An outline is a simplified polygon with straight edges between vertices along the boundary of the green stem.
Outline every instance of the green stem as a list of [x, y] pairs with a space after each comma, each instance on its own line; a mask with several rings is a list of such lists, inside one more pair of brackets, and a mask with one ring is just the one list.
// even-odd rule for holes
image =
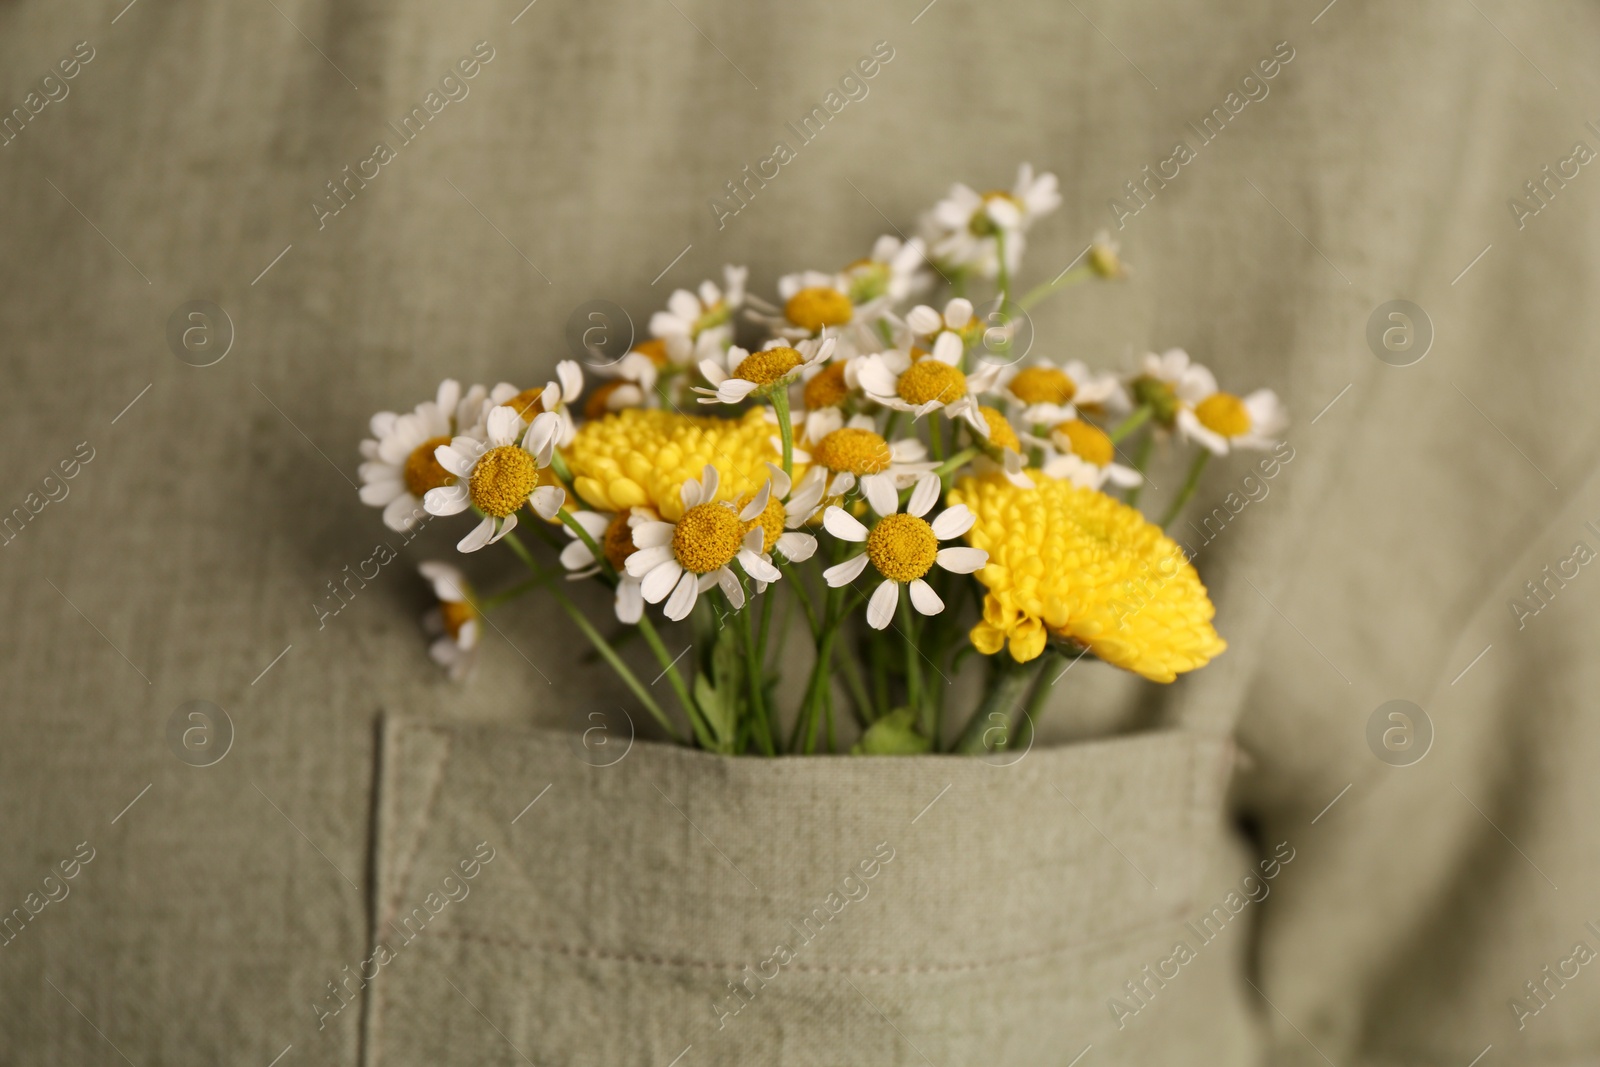
[[583, 526], [564, 505], [558, 513], [558, 517], [585, 545], [591, 552], [596, 563], [609, 575], [614, 575], [614, 571], [600, 546]]
[[1033, 683], [1033, 687], [1025, 705], [1022, 721], [1018, 723], [1015, 732], [1014, 747], [1026, 750], [1035, 731], [1036, 723], [1054, 683], [1061, 676], [1055, 669], [1069, 658], [1054, 648], [1048, 648], [1041, 658], [1041, 668]]
[[916, 711], [920, 716], [924, 711], [922, 704], [922, 681], [916, 637], [915, 621], [912, 615], [912, 608], [907, 590], [902, 590], [899, 605], [902, 626], [904, 630], [901, 643], [904, 647], [907, 694], [907, 705]]
[[747, 678], [752, 715], [764, 753], [768, 756], [777, 755], [764, 697], [762, 661], [752, 612], [739, 612], [743, 617], [741, 644], [744, 646]]
[[997, 228], [995, 232], [996, 250], [998, 269], [997, 284], [1002, 298], [1001, 303], [1002, 308], [1010, 299], [1010, 280], [1005, 247], [1005, 229]]
[[571, 486], [573, 479], [569, 468], [559, 450], [552, 450], [551, 467], [564, 484]]
[[787, 384], [782, 384], [771, 391], [770, 398], [778, 421], [782, 447], [782, 468], [785, 474], [792, 477], [793, 459], [793, 430], [790, 412]]
[[1025, 311], [1030, 310], [1046, 298], [1072, 285], [1085, 280], [1094, 274], [1092, 267], [1087, 262], [1069, 270], [1050, 282], [1044, 283], [1031, 290], [1020, 299], [1019, 306]]
[[1011, 718], [1038, 672], [1038, 663], [1020, 664], [1011, 659], [1007, 650], [996, 654], [987, 691], [981, 704], [973, 714], [956, 744], [955, 751], [962, 754], [977, 754], [990, 750], [988, 734], [997, 729], [1009, 740]]
[[1113, 443], [1118, 443], [1146, 422], [1153, 413], [1153, 408], [1148, 405], [1141, 405], [1133, 413], [1111, 430], [1108, 436]]
[[[550, 588], [551, 594], [572, 619], [574, 623], [667, 733], [672, 740], [681, 744], [683, 739], [668, 717], [646, 688], [605, 638], [556, 584]], [[513, 531], [503, 538], [537, 579], [548, 580], [549, 576], [537, 563]]]
[[1201, 476], [1211, 456], [1211, 451], [1201, 447], [1191, 465], [1185, 482], [1160, 523], [1164, 529], [1171, 524], [1195, 493]]
[[647, 610], [641, 614], [637, 627], [661, 665], [685, 713], [692, 721], [698, 713], [698, 707], [693, 700], [686, 684], [677, 668], [675, 659], [670, 655], [650, 618]]
[[[1154, 433], [1149, 433], [1144, 436], [1135, 454], [1133, 467], [1142, 475], [1148, 463], [1154, 442]], [[1142, 481], [1129, 489], [1125, 498], [1125, 503], [1131, 507], [1137, 507], [1140, 498], [1146, 481]]]
[[961, 450], [953, 455], [932, 472], [942, 478], [954, 472], [981, 453], [980, 447], [973, 446]]
[[480, 613], [486, 613], [530, 591], [555, 579], [555, 573], [550, 573], [541, 578], [530, 578], [497, 594], [476, 600], [474, 604]]

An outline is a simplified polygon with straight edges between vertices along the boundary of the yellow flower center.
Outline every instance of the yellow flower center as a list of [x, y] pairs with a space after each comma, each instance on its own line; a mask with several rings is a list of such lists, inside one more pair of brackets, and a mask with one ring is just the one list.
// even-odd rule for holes
[[1023, 404], [1066, 404], [1072, 400], [1077, 390], [1075, 382], [1064, 372], [1053, 366], [1040, 365], [1023, 369], [1010, 381], [1009, 390]]
[[769, 385], [782, 379], [803, 362], [804, 358], [796, 349], [780, 346], [750, 353], [738, 366], [734, 373], [736, 377], [762, 385]]
[[1228, 439], [1247, 433], [1251, 427], [1251, 418], [1242, 400], [1233, 394], [1217, 392], [1200, 401], [1195, 408], [1195, 415], [1201, 425]]
[[530, 421], [543, 410], [539, 402], [542, 392], [542, 388], [533, 388], [521, 392], [504, 402], [502, 406], [511, 406], [524, 421]]
[[532, 456], [516, 445], [505, 445], [488, 450], [478, 461], [469, 479], [469, 495], [473, 504], [484, 514], [502, 518], [515, 512], [528, 501], [530, 495], [539, 482], [539, 472]]
[[844, 294], [828, 287], [809, 287], [800, 290], [786, 302], [785, 315], [789, 321], [814, 334], [826, 326], [842, 325], [851, 321], [853, 310], [849, 298]]
[[629, 522], [628, 512], [617, 513], [603, 534], [600, 546], [607, 562], [617, 571], [621, 572], [627, 559], [637, 550], [633, 540], [633, 530]]
[[883, 437], [871, 430], [851, 427], [844, 427], [829, 433], [811, 450], [814, 461], [835, 472], [847, 472], [858, 476], [882, 472], [888, 469], [892, 461], [891, 447]]
[[1021, 452], [1021, 442], [1007, 419], [1000, 411], [990, 406], [983, 405], [978, 409], [984, 417], [989, 428], [989, 441], [998, 448]]
[[411, 452], [404, 465], [403, 475], [406, 486], [411, 495], [420, 499], [430, 490], [452, 484], [456, 479], [437, 462], [435, 451], [438, 447], [450, 444], [451, 438], [447, 436], [429, 438]]
[[849, 396], [849, 389], [845, 380], [845, 363], [831, 363], [810, 379], [805, 385], [803, 392], [803, 403], [810, 411], [840, 405]]
[[924, 359], [914, 364], [900, 376], [897, 387], [899, 397], [909, 403], [919, 405], [934, 402], [949, 404], [966, 395], [967, 389], [965, 376], [957, 368], [936, 359]]
[[1112, 463], [1115, 452], [1115, 447], [1109, 436], [1099, 428], [1083, 420], [1074, 419], [1060, 423], [1055, 429], [1060, 438], [1064, 438], [1071, 452], [1093, 465], [1102, 467]]
[[476, 618], [478, 613], [470, 603], [454, 601], [441, 601], [439, 607], [441, 619], [447, 633], [453, 640], [458, 640], [461, 630], [466, 623]]
[[687, 510], [676, 525], [671, 545], [675, 558], [687, 570], [699, 576], [708, 573], [728, 564], [739, 551], [744, 529], [734, 510], [724, 504], [712, 502], [698, 505]]
[[635, 345], [632, 351], [645, 356], [658, 368], [666, 366], [669, 360], [665, 341], [661, 339], [651, 339]]
[[901, 513], [881, 518], [868, 537], [866, 551], [870, 561], [885, 577], [900, 583], [907, 583], [920, 578], [934, 565], [938, 549], [938, 541], [929, 523], [919, 517]]
[[[772, 494], [762, 513], [754, 519], [744, 524], [742, 528], [742, 534], [747, 534], [750, 530], [759, 526], [763, 532], [763, 553], [771, 553], [784, 531], [786, 519], [786, 512], [782, 501]], [[739, 499], [738, 506], [741, 511], [753, 500], [752, 494]]]

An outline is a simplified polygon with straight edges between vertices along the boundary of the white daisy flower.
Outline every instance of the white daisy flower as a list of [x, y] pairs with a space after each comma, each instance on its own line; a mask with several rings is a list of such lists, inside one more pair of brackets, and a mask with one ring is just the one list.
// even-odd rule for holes
[[1080, 419], [1068, 419], [1055, 426], [1050, 435], [1051, 456], [1042, 466], [1043, 473], [1050, 477], [1069, 481], [1082, 487], [1099, 490], [1108, 482], [1123, 488], [1139, 485], [1144, 479], [1138, 470], [1115, 462], [1115, 445], [1102, 429]]
[[1045, 426], [1076, 418], [1079, 409], [1093, 412], [1124, 411], [1129, 406], [1125, 389], [1114, 373], [1092, 371], [1083, 361], [1075, 360], [1059, 365], [1047, 360], [1038, 360], [1026, 366], [1008, 368], [1000, 377], [999, 389], [1020, 415], [1020, 421], [1027, 426]]
[[461, 571], [448, 563], [433, 561], [419, 563], [419, 572], [431, 585], [438, 602], [423, 615], [423, 629], [433, 638], [429, 650], [432, 659], [446, 669], [452, 681], [465, 681], [474, 670], [481, 631], [478, 610], [469, 597], [469, 587]]
[[370, 506], [383, 508], [383, 522], [391, 529], [405, 533], [416, 527], [426, 512], [421, 501], [429, 490], [451, 484], [453, 476], [435, 461], [434, 450], [474, 423], [484, 394], [483, 386], [475, 386], [463, 397], [459, 382], [448, 379], [440, 384], [435, 399], [418, 404], [411, 413], [380, 412], [371, 417], [370, 428], [374, 437], [361, 441], [360, 500]]
[[776, 336], [795, 341], [829, 334], [838, 338], [848, 356], [882, 343], [882, 338], [875, 335], [873, 324], [886, 310], [890, 301], [885, 292], [858, 304], [852, 298], [852, 282], [847, 274], [829, 274], [817, 271], [805, 271], [783, 276], [777, 285], [783, 306], [778, 307], [754, 297], [750, 297], [747, 317], [764, 325]]
[[724, 269], [724, 286], [709, 280], [702, 282], [695, 293], [681, 288], [669, 297], [667, 309], [653, 315], [650, 322], [650, 334], [666, 343], [667, 354], [675, 364], [682, 366], [719, 354], [731, 342], [733, 334], [732, 316], [746, 301], [745, 287], [748, 267], [727, 265]]
[[1216, 379], [1208, 368], [1192, 360], [1186, 351], [1180, 348], [1171, 348], [1160, 354], [1150, 353], [1143, 356], [1140, 371], [1131, 384], [1130, 391], [1138, 403], [1153, 406], [1157, 419], [1170, 426], [1181, 403], [1193, 404], [1216, 390]]
[[987, 445], [986, 454], [974, 458], [975, 473], [998, 469], [1012, 483], [1023, 489], [1031, 489], [1035, 485], [1026, 472], [1027, 461], [1023, 453], [1023, 442], [1004, 414], [994, 407], [980, 406], [979, 411], [987, 428], [980, 433]]
[[933, 259], [953, 269], [971, 269], [986, 277], [995, 277], [999, 272], [997, 233], [1004, 233], [1007, 271], [1016, 272], [1024, 249], [1024, 232], [1039, 218], [1055, 210], [1061, 203], [1056, 176], [1047, 172], [1036, 177], [1030, 164], [1020, 165], [1017, 180], [1011, 192], [995, 191], [979, 194], [964, 184], [956, 183], [945, 198], [937, 203], [924, 222]]
[[550, 465], [561, 423], [560, 415], [547, 411], [536, 416], [524, 434], [522, 417], [510, 406], [497, 406], [488, 413], [484, 440], [460, 435], [434, 452], [439, 465], [459, 480], [455, 484], [429, 490], [422, 502], [430, 515], [453, 515], [472, 507], [484, 516], [480, 524], [457, 544], [459, 552], [473, 552], [498, 540], [517, 526], [517, 511], [526, 503], [542, 518], [553, 519], [564, 505], [565, 492], [557, 486], [540, 486], [539, 470]]
[[[979, 411], [978, 396], [992, 388], [1003, 367], [997, 364], [984, 362], [969, 375], [936, 353], [917, 359], [897, 349], [863, 357], [856, 374], [861, 387], [869, 399], [885, 407], [910, 412], [917, 417], [941, 409], [948, 418], [964, 418], [980, 433], [986, 434], [987, 428]], [[945, 355], [952, 351], [947, 345]]]
[[928, 305], [915, 306], [906, 316], [905, 323], [915, 338], [927, 341], [925, 348], [940, 361], [958, 367], [965, 351], [968, 339], [978, 324], [973, 316], [973, 306], [970, 300], [960, 297], [949, 300], [941, 313]]
[[1225, 455], [1232, 448], [1259, 450], [1272, 449], [1278, 442], [1278, 436], [1288, 425], [1287, 409], [1272, 389], [1259, 389], [1244, 397], [1216, 390], [1212, 389], [1193, 402], [1187, 399], [1176, 415], [1176, 425], [1180, 435], [1199, 444], [1214, 454]]
[[738, 346], [730, 346], [723, 358], [705, 358], [698, 368], [713, 388], [694, 388], [702, 404], [719, 403], [738, 404], [753, 394], [764, 395], [773, 389], [786, 387], [799, 373], [827, 362], [835, 347], [836, 339], [829, 337], [819, 340], [798, 342], [799, 348], [791, 347], [776, 339], [754, 354]]
[[766, 511], [772, 487], [769, 481], [742, 510], [729, 502], [715, 500], [719, 478], [714, 467], [707, 465], [700, 480], [686, 480], [680, 491], [683, 513], [676, 523], [658, 520], [643, 522], [633, 528], [633, 541], [638, 550], [626, 559], [626, 573], [641, 580], [643, 600], [651, 604], [666, 601], [664, 614], [673, 621], [684, 619], [693, 610], [700, 593], [716, 584], [736, 609], [744, 605], [742, 585], [730, 565], [736, 560], [746, 574], [757, 581], [774, 582], [782, 576], [775, 566], [762, 558], [765, 540], [763, 528], [751, 524]]
[[1108, 229], [1101, 229], [1096, 232], [1088, 253], [1088, 263], [1093, 272], [1106, 279], [1121, 279], [1128, 277], [1129, 269], [1120, 257], [1120, 242], [1113, 240]]
[[[614, 600], [614, 608], [619, 622], [630, 625], [637, 624], [642, 615], [643, 603], [640, 579], [626, 573], [626, 561], [636, 550], [633, 540], [633, 531], [637, 526], [654, 518], [653, 512], [641, 507], [613, 515], [586, 510], [573, 513], [573, 517], [599, 546], [606, 562], [618, 577]], [[571, 581], [595, 576], [601, 572], [601, 564], [585, 542], [570, 528], [562, 526], [573, 540], [562, 551], [559, 558]]]
[[891, 304], [898, 303], [926, 287], [931, 280], [925, 244], [921, 238], [904, 239], [895, 235], [883, 235], [877, 239], [870, 255], [847, 266], [842, 273], [846, 293], [858, 308], [881, 299]]
[[898, 512], [898, 497], [887, 509], [871, 504], [880, 517], [870, 529], [839, 506], [828, 507], [823, 524], [830, 533], [844, 540], [865, 544], [865, 551], [823, 572], [829, 587], [845, 586], [859, 577], [869, 561], [885, 580], [874, 590], [867, 607], [868, 625], [881, 630], [889, 625], [898, 607], [900, 585], [907, 585], [912, 606], [925, 615], [939, 614], [945, 605], [923, 577], [936, 565], [952, 573], [969, 574], [983, 567], [988, 561], [987, 551], [967, 546], [939, 548], [939, 542], [964, 535], [975, 523], [975, 517], [964, 504], [948, 508], [930, 523], [924, 517], [940, 497], [941, 479], [928, 473], [919, 480], [903, 514]]
[[795, 462], [810, 465], [796, 491], [815, 506], [823, 497], [842, 496], [859, 484], [862, 494], [883, 503], [938, 465], [926, 459], [926, 446], [917, 438], [906, 438], [890, 442], [877, 432], [875, 419], [867, 415], [856, 415], [846, 422], [838, 408], [818, 412], [807, 420], [808, 432], [794, 451]]
[[524, 425], [529, 423], [541, 412], [553, 412], [561, 416], [560, 432], [555, 443], [562, 446], [568, 445], [577, 431], [567, 407], [578, 399], [583, 389], [583, 376], [581, 366], [575, 360], [562, 360], [556, 366], [558, 381], [547, 382], [545, 386], [522, 390], [509, 383], [503, 382], [494, 386], [481, 406], [481, 419], [486, 421], [488, 414], [496, 407], [511, 406]]

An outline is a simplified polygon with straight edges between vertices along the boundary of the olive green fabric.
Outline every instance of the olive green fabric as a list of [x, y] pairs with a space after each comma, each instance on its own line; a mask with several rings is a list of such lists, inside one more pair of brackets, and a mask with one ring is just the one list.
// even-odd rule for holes
[[[1595, 338], [1597, 89], [1591, 57], [1600, 15], [1591, 4], [1077, 2], [735, 5], [709, 2], [115, 3], [78, 6], [0, 2], [0, 334], [3, 352], [5, 711], [0, 728], [0, 912], [14, 917], [0, 952], [0, 1060], [10, 1063], [654, 1062], [725, 1063], [925, 1062], [1104, 1063], [1469, 1064], [1588, 1062], [1600, 1044], [1600, 981], [1577, 948], [1598, 949], [1596, 582], [1576, 545], [1600, 551]], [[1035, 315], [1038, 352], [1125, 367], [1142, 351], [1182, 344], [1232, 388], [1277, 387], [1293, 409], [1292, 460], [1248, 483], [1251, 456], [1212, 464], [1187, 533], [1231, 649], [1205, 672], [1161, 689], [1085, 661], [1064, 677], [1030, 759], [1010, 770], [927, 761], [736, 766], [641, 746], [608, 772], [566, 757], [536, 727], [578, 732], [630, 701], [545, 605], [517, 605], [498, 618], [473, 685], [452, 686], [424, 656], [416, 560], [448, 556], [460, 530], [440, 520], [407, 545], [355, 499], [356, 444], [372, 411], [416, 403], [443, 377], [538, 384], [565, 353], [563, 326], [584, 301], [610, 299], [644, 322], [673, 289], [745, 262], [760, 293], [786, 270], [840, 265], [930, 204], [951, 180], [1003, 187], [1024, 158], [1061, 175], [1065, 206], [1031, 235], [1026, 282], [1053, 278], [1106, 226], [1135, 270], [1126, 284], [1066, 295]], [[817, 957], [861, 988], [803, 971], [717, 1039], [696, 1040], [722, 972], [610, 961], [605, 952], [741, 965], [883, 839], [897, 854]], [[463, 862], [480, 864], [467, 895], [354, 993], [385, 908], [413, 906]], [[1411, 367], [1379, 361], [1387, 310], [1394, 299], [1425, 309], [1432, 345]], [[1166, 988], [1154, 983], [1188, 929], [1249, 885], [1265, 886]], [[892, 57], [808, 143], [788, 130], [875, 49]], [[794, 155], [736, 214], [710, 206], [783, 140]], [[1432, 745], [1408, 767], [1403, 723], [1374, 713], [1392, 699], [1422, 707]], [[1226, 740], [1238, 743], [1227, 787], [1182, 789]], [[191, 300], [221, 306], [234, 334], [224, 357], [216, 312], [179, 358]], [[913, 816], [945, 779], [954, 788], [899, 838], [864, 821]], [[185, 716], [189, 700], [226, 709], [232, 743]], [[977, 975], [917, 970], [1031, 952], [1040, 955]], [[423, 129], [375, 164], [375, 149], [408, 114]], [[487, 586], [511, 571], [488, 553], [467, 566]], [[1170, 457], [1153, 471], [1157, 502], [1182, 479]], [[762, 888], [734, 881], [712, 841]], [[1295, 858], [1260, 882], [1281, 842]]]

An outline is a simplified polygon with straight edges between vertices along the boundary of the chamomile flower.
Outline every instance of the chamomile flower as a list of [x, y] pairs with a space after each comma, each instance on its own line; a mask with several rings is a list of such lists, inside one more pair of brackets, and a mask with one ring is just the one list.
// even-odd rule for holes
[[936, 261], [956, 270], [971, 269], [988, 278], [999, 274], [998, 235], [1003, 234], [1007, 270], [1016, 272], [1024, 247], [1024, 232], [1039, 218], [1055, 210], [1061, 203], [1056, 176], [1047, 173], [1035, 176], [1030, 164], [1022, 164], [1012, 191], [995, 190], [981, 194], [957, 182], [923, 221], [932, 255]]
[[872, 305], [874, 301], [885, 299], [890, 303], [898, 303], [926, 286], [929, 279], [925, 244], [920, 237], [906, 240], [894, 235], [883, 235], [877, 239], [870, 255], [849, 265], [841, 273], [846, 292], [855, 306]]
[[[643, 611], [643, 602], [640, 579], [627, 573], [626, 562], [637, 549], [633, 542], [633, 531], [636, 526], [654, 519], [654, 514], [641, 507], [612, 515], [586, 510], [573, 513], [573, 517], [583, 528], [600, 549], [605, 561], [618, 576], [614, 602], [615, 613], [620, 622], [631, 625], [638, 623]], [[558, 557], [570, 580], [578, 580], [600, 574], [601, 565], [587, 544], [574, 531], [566, 529], [571, 540]]]
[[893, 350], [864, 357], [857, 371], [859, 383], [869, 399], [885, 407], [909, 412], [918, 417], [939, 409], [949, 418], [964, 418], [980, 433], [986, 432], [979, 409], [978, 396], [990, 389], [1003, 369], [1000, 365], [983, 361], [972, 374], [963, 374], [959, 368], [936, 353], [915, 361], [906, 353]]
[[1160, 354], [1150, 353], [1143, 357], [1140, 372], [1129, 384], [1129, 391], [1137, 404], [1150, 407], [1156, 422], [1170, 429], [1175, 425], [1178, 413], [1186, 404], [1191, 405], [1217, 390], [1215, 378], [1208, 368], [1192, 360], [1184, 349], [1172, 348]]
[[846, 423], [839, 409], [826, 409], [807, 421], [807, 437], [799, 442], [794, 453], [795, 462], [810, 465], [796, 491], [820, 498], [841, 496], [859, 484], [864, 496], [884, 503], [938, 465], [926, 459], [926, 446], [914, 437], [891, 442], [877, 432], [875, 420], [869, 415], [856, 415]]
[[939, 542], [964, 535], [974, 523], [974, 516], [963, 504], [948, 508], [930, 523], [924, 517], [940, 497], [941, 480], [930, 473], [919, 480], [903, 513], [898, 512], [898, 497], [871, 506], [880, 516], [870, 529], [839, 506], [830, 506], [824, 514], [824, 527], [837, 538], [866, 545], [863, 552], [824, 571], [824, 579], [831, 588], [847, 585], [861, 575], [869, 561], [884, 580], [869, 598], [866, 620], [873, 629], [884, 629], [891, 622], [898, 606], [901, 585], [907, 585], [913, 608], [925, 615], [939, 614], [946, 605], [923, 577], [936, 565], [952, 573], [967, 574], [981, 569], [989, 559], [986, 551], [969, 547], [939, 548]]
[[1026, 474], [1026, 459], [1023, 453], [1023, 442], [1004, 414], [997, 409], [989, 406], [979, 406], [986, 429], [980, 433], [986, 444], [985, 455], [974, 458], [975, 466], [982, 467], [989, 465], [986, 469], [998, 469], [1011, 481], [1020, 488], [1028, 488], [1032, 486], [1031, 478]]
[[1111, 239], [1109, 230], [1101, 229], [1095, 234], [1088, 253], [1088, 264], [1093, 272], [1103, 278], [1110, 279], [1122, 279], [1127, 277], [1129, 272], [1127, 265], [1120, 259], [1120, 243]]
[[1186, 403], [1176, 415], [1176, 425], [1180, 435], [1199, 444], [1214, 454], [1225, 455], [1232, 448], [1259, 450], [1272, 449], [1277, 443], [1277, 437], [1288, 425], [1287, 409], [1272, 389], [1259, 389], [1243, 397], [1213, 389], [1191, 405]]
[[557, 381], [548, 382], [545, 386], [522, 390], [509, 383], [499, 383], [491, 390], [481, 409], [484, 421], [495, 407], [510, 406], [526, 426], [541, 412], [553, 412], [561, 416], [560, 431], [555, 442], [562, 447], [569, 443], [577, 430], [566, 406], [578, 400], [583, 390], [583, 375], [580, 365], [574, 360], [563, 360], [557, 364]]
[[652, 394], [639, 385], [629, 381], [617, 379], [598, 384], [584, 401], [583, 415], [586, 420], [594, 420], [618, 411], [645, 406]]
[[432, 659], [447, 670], [452, 681], [464, 682], [474, 669], [481, 630], [478, 610], [469, 597], [469, 587], [461, 571], [447, 562], [427, 561], [419, 564], [418, 571], [431, 585], [438, 603], [423, 614], [423, 629], [433, 638], [429, 650]]
[[971, 336], [981, 325], [973, 316], [973, 306], [970, 300], [958, 297], [948, 301], [941, 313], [928, 305], [913, 307], [906, 317], [906, 325], [915, 337], [928, 341], [926, 348], [934, 357], [948, 364], [959, 365]]
[[650, 333], [665, 343], [667, 352], [673, 363], [682, 366], [719, 354], [732, 341], [734, 313], [746, 302], [745, 286], [748, 273], [747, 266], [724, 266], [724, 284], [720, 287], [711, 280], [703, 281], [695, 292], [678, 289], [669, 297], [667, 309], [654, 314], [650, 321]]
[[742, 585], [730, 565], [737, 560], [744, 572], [756, 581], [773, 582], [782, 576], [775, 566], [761, 557], [765, 542], [764, 528], [751, 524], [765, 513], [770, 499], [770, 481], [742, 508], [716, 499], [718, 475], [714, 467], [706, 465], [701, 479], [684, 481], [681, 491], [682, 515], [676, 522], [647, 521], [633, 527], [633, 541], [638, 550], [626, 559], [626, 573], [640, 580], [643, 600], [651, 604], [665, 601], [665, 617], [677, 622], [692, 612], [700, 593], [716, 584], [737, 610], [744, 605]]
[[535, 416], [524, 433], [522, 418], [512, 406], [496, 406], [486, 416], [484, 440], [460, 435], [434, 452], [440, 466], [459, 480], [448, 486], [431, 489], [423, 498], [423, 506], [431, 515], [453, 515], [472, 507], [483, 515], [482, 521], [456, 545], [459, 551], [468, 554], [496, 541], [516, 527], [518, 510], [528, 503], [541, 518], [552, 519], [564, 504], [565, 492], [557, 486], [540, 486], [540, 469], [550, 465], [561, 423], [559, 414], [547, 411]]
[[1115, 462], [1115, 445], [1103, 430], [1081, 419], [1070, 419], [1057, 424], [1051, 431], [1050, 440], [1054, 453], [1042, 468], [1044, 474], [1053, 478], [1066, 480], [1082, 487], [1099, 490], [1109, 481], [1119, 487], [1130, 487], [1142, 483], [1143, 477], [1137, 470]]
[[437, 463], [433, 450], [449, 443], [454, 434], [473, 424], [484, 395], [482, 386], [474, 386], [464, 398], [459, 382], [448, 379], [440, 384], [434, 399], [420, 403], [409, 413], [380, 412], [372, 417], [370, 426], [373, 437], [362, 441], [360, 450], [364, 460], [359, 470], [361, 479], [360, 500], [370, 506], [383, 508], [383, 521], [388, 528], [404, 533], [414, 528], [425, 513], [422, 502], [429, 490], [451, 484], [455, 477]]
[[766, 347], [753, 353], [737, 346], [730, 346], [722, 359], [708, 358], [701, 361], [699, 370], [713, 388], [696, 388], [701, 403], [738, 404], [753, 394], [764, 395], [777, 388], [785, 388], [800, 372], [826, 363], [837, 342], [830, 337], [817, 341], [801, 341], [798, 348], [790, 347], [781, 341], [770, 342]]
[[1026, 366], [1011, 368], [1000, 379], [999, 390], [1010, 402], [1024, 424], [1030, 426], [1052, 425], [1076, 417], [1079, 409], [1091, 411], [1125, 410], [1127, 406], [1126, 393], [1115, 374], [1094, 372], [1082, 361], [1075, 360], [1059, 365], [1047, 360], [1038, 360]]

